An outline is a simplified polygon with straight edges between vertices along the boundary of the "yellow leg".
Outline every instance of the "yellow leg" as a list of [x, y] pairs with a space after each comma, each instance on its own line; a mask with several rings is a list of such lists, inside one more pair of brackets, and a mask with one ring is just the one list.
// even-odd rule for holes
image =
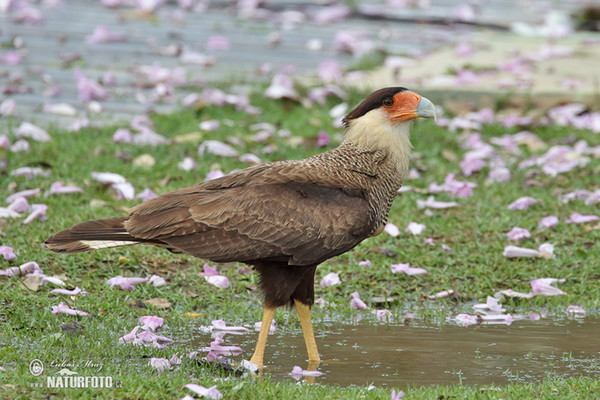
[[276, 311], [276, 307], [266, 307], [265, 305], [263, 316], [261, 328], [254, 353], [250, 361], [251, 362], [257, 365], [260, 370], [263, 370], [263, 365], [264, 353], [269, 332], [272, 321]]
[[304, 337], [310, 362], [313, 362], [318, 365], [320, 359], [314, 335], [311, 319], [310, 311], [310, 307], [302, 303], [297, 300], [293, 300], [295, 301], [296, 310], [298, 314], [303, 332]]

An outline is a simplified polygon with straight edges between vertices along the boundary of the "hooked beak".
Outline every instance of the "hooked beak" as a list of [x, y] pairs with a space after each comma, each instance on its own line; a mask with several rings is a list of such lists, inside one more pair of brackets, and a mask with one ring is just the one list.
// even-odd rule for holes
[[406, 121], [421, 117], [422, 118], [436, 118], [436, 109], [434, 104], [428, 99], [418, 94], [408, 91], [397, 93], [394, 97], [395, 101], [395, 105], [388, 110], [390, 120], [394, 122], [399, 122]]
[[437, 115], [436, 112], [436, 108], [434, 104], [428, 99], [422, 96], [415, 113], [417, 117], [428, 118], [432, 118], [436, 119]]

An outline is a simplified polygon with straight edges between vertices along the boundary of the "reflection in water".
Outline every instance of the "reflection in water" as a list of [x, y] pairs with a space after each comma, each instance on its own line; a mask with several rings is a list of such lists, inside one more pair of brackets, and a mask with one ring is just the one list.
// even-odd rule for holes
[[[325, 324], [319, 327], [317, 340], [322, 360], [318, 368], [324, 375], [316, 378], [315, 382], [345, 386], [374, 384], [380, 386], [450, 384], [501, 384], [511, 382], [536, 382], [545, 378], [548, 373], [563, 376], [589, 376], [600, 379], [600, 320], [588, 318], [584, 320], [548, 321], [518, 321], [509, 326], [502, 325], [423, 327], [366, 324], [358, 325]], [[265, 355], [267, 371], [275, 380], [293, 379], [288, 375], [296, 364], [306, 369], [306, 351], [301, 331], [280, 330], [269, 338]], [[228, 335], [224, 341], [229, 345], [239, 345], [251, 356], [256, 334], [250, 333], [242, 336]], [[212, 340], [207, 333], [194, 336], [194, 341], [200, 348]]]

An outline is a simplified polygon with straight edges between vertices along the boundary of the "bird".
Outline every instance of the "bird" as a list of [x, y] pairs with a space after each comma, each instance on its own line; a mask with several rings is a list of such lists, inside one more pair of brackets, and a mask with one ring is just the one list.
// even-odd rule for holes
[[240, 262], [251, 266], [259, 276], [259, 284], [264, 300], [263, 318], [254, 353], [250, 360], [261, 371], [264, 366], [264, 354], [270, 327], [277, 308], [284, 306], [296, 307], [310, 363], [318, 365], [320, 360], [311, 319], [311, 307], [314, 302], [314, 280], [317, 266], [326, 260], [350, 251], [365, 239], [380, 234], [386, 225], [392, 203], [408, 172], [411, 151], [410, 128], [415, 118], [436, 118], [436, 108], [430, 100], [403, 87], [388, 87], [373, 91], [342, 119], [345, 135], [338, 147], [301, 160], [274, 161], [249, 167], [218, 178], [167, 193], [133, 207], [126, 216], [82, 222], [51, 236], [43, 243], [43, 247], [58, 253], [72, 253], [140, 244], [148, 244], [218, 263]]

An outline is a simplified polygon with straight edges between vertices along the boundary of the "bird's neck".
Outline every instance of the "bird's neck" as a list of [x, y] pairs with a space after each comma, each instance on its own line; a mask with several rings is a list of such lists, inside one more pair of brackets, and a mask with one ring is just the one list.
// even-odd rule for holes
[[410, 131], [411, 121], [391, 125], [387, 122], [378, 120], [384, 117], [377, 113], [368, 113], [362, 117], [352, 121], [346, 131], [342, 146], [353, 146], [368, 151], [378, 151], [386, 154], [388, 158], [387, 163], [396, 168], [398, 174], [404, 177], [408, 171], [412, 146], [410, 142]]

